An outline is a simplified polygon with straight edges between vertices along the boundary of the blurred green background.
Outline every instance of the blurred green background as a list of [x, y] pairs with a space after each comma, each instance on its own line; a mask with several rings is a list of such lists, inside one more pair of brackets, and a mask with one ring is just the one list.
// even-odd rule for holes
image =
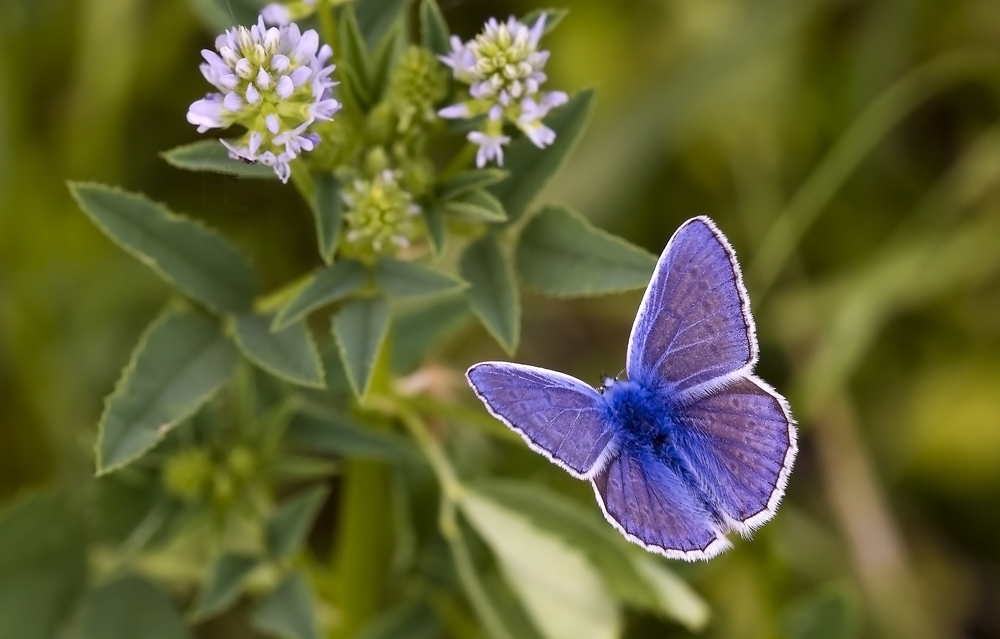
[[[788, 396], [801, 426], [800, 455], [779, 515], [754, 538], [711, 562], [677, 568], [710, 602], [714, 615], [705, 636], [755, 638], [793, 636], [1000, 637], [1000, 36], [998, 0], [563, 0], [571, 14], [547, 39], [551, 89], [599, 88], [596, 113], [587, 137], [542, 199], [574, 206], [598, 225], [658, 253], [676, 227], [691, 215], [710, 214], [728, 235], [743, 262], [762, 344], [760, 375]], [[290, 187], [176, 170], [157, 153], [200, 138], [183, 114], [208, 87], [197, 70], [200, 49], [211, 46], [214, 4], [208, 0], [3, 0], [0, 10], [0, 497], [5, 503], [39, 485], [80, 486], [92, 477], [94, 429], [103, 403], [140, 333], [169, 297], [166, 285], [116, 247], [79, 213], [64, 180], [96, 179], [144, 193], [221, 228], [252, 256], [266, 288], [276, 286], [315, 265], [310, 213]], [[591, 382], [623, 366], [625, 344], [639, 294], [573, 302], [526, 297], [524, 334], [517, 360], [564, 371]], [[488, 15], [522, 14], [538, 6], [528, 1], [442, 0], [441, 6], [454, 31], [470, 38]], [[435, 357], [459, 371], [478, 359], [504, 356], [481, 328], [470, 326]], [[628, 636], [687, 636], [683, 628], [633, 615]]]

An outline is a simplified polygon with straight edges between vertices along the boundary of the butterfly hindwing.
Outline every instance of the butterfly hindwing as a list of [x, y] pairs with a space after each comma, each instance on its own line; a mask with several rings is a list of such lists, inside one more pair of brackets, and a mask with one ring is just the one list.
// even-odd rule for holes
[[689, 220], [676, 231], [659, 259], [635, 320], [629, 342], [627, 357], [628, 377], [649, 387], [657, 387], [678, 392], [706, 385], [756, 363], [757, 345], [748, 301], [735, 255], [727, 240], [709, 219], [701, 217]]
[[478, 396], [484, 401], [491, 413], [521, 435], [530, 446], [577, 477], [588, 477], [608, 455], [615, 433], [606, 418], [606, 405], [602, 397], [594, 388], [568, 375], [540, 368], [503, 362], [486, 362], [475, 365], [468, 370], [467, 377]]

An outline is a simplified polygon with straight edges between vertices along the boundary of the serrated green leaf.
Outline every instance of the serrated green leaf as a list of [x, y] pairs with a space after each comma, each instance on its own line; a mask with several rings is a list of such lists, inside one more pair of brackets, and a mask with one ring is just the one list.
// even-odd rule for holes
[[379, 290], [391, 299], [404, 300], [441, 296], [458, 292], [467, 287], [465, 283], [449, 274], [426, 267], [414, 262], [409, 262], [383, 257], [378, 260], [374, 273], [374, 281]]
[[546, 18], [545, 26], [543, 30], [543, 35], [550, 33], [568, 14], [570, 10], [563, 8], [541, 8], [532, 10], [520, 18], [520, 22], [530, 27], [534, 25], [538, 18], [545, 14]]
[[155, 445], [179, 422], [192, 414], [232, 376], [238, 357], [237, 352], [215, 322], [203, 316], [191, 312], [167, 311], [152, 324], [137, 346], [114, 391], [107, 400], [100, 424], [96, 451], [98, 475], [110, 472], [135, 460]]
[[70, 189], [82, 209], [99, 228], [117, 244], [151, 268], [167, 281], [198, 301], [219, 312], [242, 312], [252, 305], [255, 287], [253, 272], [243, 257], [225, 238], [199, 223], [171, 212], [164, 206], [139, 195], [92, 183], [70, 183]]
[[315, 603], [307, 581], [301, 573], [296, 573], [285, 581], [272, 593], [259, 603], [252, 616], [252, 624], [256, 630], [281, 639], [320, 639], [320, 634], [315, 615]]
[[355, 2], [358, 28], [369, 48], [373, 49], [383, 36], [401, 17], [405, 15], [405, 10], [412, 0], [365, 0], [361, 2]]
[[501, 182], [508, 177], [509, 172], [501, 169], [486, 168], [463, 171], [442, 182], [436, 189], [438, 198], [442, 200], [448, 200], [477, 189], [481, 189]]
[[334, 455], [340, 457], [398, 462], [405, 460], [414, 460], [418, 458], [408, 440], [388, 432], [378, 431], [368, 428], [345, 415], [330, 413], [317, 414], [309, 413], [302, 413], [295, 416], [289, 424], [287, 438], [294, 449], [321, 455]]
[[425, 224], [429, 243], [434, 255], [439, 256], [443, 254], [445, 245], [447, 238], [447, 224], [443, 213], [438, 205], [430, 205], [423, 208], [423, 217]]
[[261, 564], [260, 558], [251, 555], [231, 554], [225, 554], [218, 559], [213, 566], [208, 581], [200, 592], [192, 615], [195, 619], [202, 620], [216, 615], [226, 610], [235, 603], [240, 594], [242, 586], [247, 576]]
[[468, 192], [443, 204], [444, 211], [449, 214], [458, 215], [481, 221], [496, 223], [507, 221], [507, 215], [501, 202], [495, 197], [485, 190], [477, 189]]
[[191, 635], [174, 605], [166, 596], [144, 579], [132, 575], [101, 587], [91, 594], [84, 607], [82, 623], [84, 639], [135, 639], [140, 635], [145, 639], [189, 639]]
[[281, 330], [292, 323], [299, 321], [314, 310], [328, 304], [345, 299], [357, 291], [365, 284], [367, 272], [362, 263], [352, 260], [341, 260], [328, 267], [317, 271], [308, 282], [278, 313], [270, 330]]
[[446, 55], [450, 50], [450, 30], [438, 5], [436, 0], [422, 0], [419, 9], [421, 42], [423, 47], [438, 55]]
[[469, 307], [464, 297], [460, 296], [453, 299], [437, 300], [415, 308], [409, 308], [399, 313], [393, 322], [392, 359], [393, 370], [398, 374], [410, 373], [424, 358], [426, 354], [457, 333], [473, 319]]
[[526, 211], [533, 200], [555, 174], [575, 147], [584, 132], [590, 113], [593, 96], [593, 90], [586, 90], [571, 98], [568, 103], [554, 110], [543, 122], [557, 134], [555, 142], [545, 149], [539, 149], [525, 136], [514, 141], [505, 152], [505, 168], [509, 170], [510, 177], [489, 189], [503, 205], [508, 217], [512, 221], [519, 219]]
[[374, 96], [372, 90], [372, 61], [363, 35], [360, 30], [354, 2], [342, 5], [339, 15], [339, 37], [341, 61], [338, 65], [338, 73], [345, 88], [349, 88], [357, 100], [362, 111], [367, 111], [374, 102]]
[[21, 639], [52, 639], [71, 611], [85, 584], [87, 573], [85, 531], [80, 520], [63, 497], [52, 494], [36, 494], [23, 497], [0, 513], [0, 636]]
[[211, 172], [229, 175], [247, 179], [277, 179], [277, 175], [272, 167], [256, 163], [248, 164], [229, 157], [229, 151], [216, 139], [203, 140], [171, 149], [160, 154], [170, 165], [187, 171]]
[[464, 492], [459, 503], [463, 513], [496, 555], [503, 574], [545, 639], [612, 639], [619, 636], [621, 625], [618, 610], [595, 568], [580, 551], [565, 543], [562, 539], [533, 525], [529, 519], [474, 490]]
[[275, 558], [279, 560], [287, 559], [301, 547], [315, 518], [329, 493], [328, 487], [320, 485], [302, 492], [281, 504], [268, 520], [266, 527], [266, 538], [268, 551]]
[[274, 332], [270, 328], [274, 320], [272, 316], [248, 313], [235, 316], [233, 324], [233, 332], [236, 343], [242, 353], [251, 361], [265, 371], [299, 385], [322, 388], [324, 384], [324, 373], [317, 348], [305, 323], [300, 321], [285, 325], [280, 331]]
[[336, 177], [331, 174], [323, 174], [315, 178], [315, 188], [311, 201], [311, 207], [314, 215], [319, 252], [324, 261], [328, 264], [332, 263], [340, 238], [342, 223], [343, 203], [340, 192], [340, 185]]
[[475, 314], [490, 333], [510, 355], [515, 351], [519, 340], [521, 311], [517, 287], [512, 267], [495, 236], [490, 234], [468, 247], [462, 257], [460, 264], [460, 274], [471, 286], [466, 292], [466, 298]]
[[356, 396], [363, 397], [367, 392], [374, 370], [375, 364], [389, 329], [390, 317], [388, 304], [381, 298], [367, 298], [354, 300], [344, 305], [333, 318], [333, 333], [337, 342], [348, 380]]
[[522, 282], [531, 289], [543, 294], [555, 297], [580, 297], [606, 294], [644, 288], [648, 283], [657, 258], [645, 250], [595, 227], [575, 211], [560, 207], [548, 207], [528, 223], [520, 236], [517, 253], [517, 270]]

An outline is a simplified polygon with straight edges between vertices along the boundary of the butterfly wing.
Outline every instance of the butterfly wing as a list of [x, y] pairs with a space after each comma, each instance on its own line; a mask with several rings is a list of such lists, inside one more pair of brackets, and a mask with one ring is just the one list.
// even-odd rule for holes
[[615, 432], [606, 418], [607, 408], [603, 398], [594, 388], [570, 376], [542, 368], [503, 362], [487, 362], [473, 365], [467, 372], [468, 381], [492, 414], [522, 436], [529, 446], [578, 478], [588, 478], [599, 468], [610, 453]]
[[735, 254], [725, 237], [707, 217], [690, 219], [676, 231], [660, 258], [639, 309], [630, 337], [627, 356], [628, 377], [650, 388], [666, 388], [673, 392], [691, 391], [696, 394], [716, 386], [739, 369], [749, 370], [757, 360], [757, 343], [748, 300]]
[[730, 546], [719, 525], [712, 519], [703, 502], [692, 493], [690, 488], [672, 468], [651, 453], [632, 449], [624, 449], [596, 474], [592, 480], [596, 496], [608, 520], [630, 540], [649, 550], [674, 558], [691, 560], [711, 558]]

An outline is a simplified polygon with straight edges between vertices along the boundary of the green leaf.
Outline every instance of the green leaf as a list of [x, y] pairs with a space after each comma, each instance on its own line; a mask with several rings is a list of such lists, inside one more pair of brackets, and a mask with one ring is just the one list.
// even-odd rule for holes
[[477, 189], [481, 189], [501, 182], [508, 177], [509, 172], [501, 169], [488, 168], [463, 171], [444, 181], [437, 188], [437, 197], [442, 200], [448, 200]]
[[632, 552], [630, 558], [633, 565], [651, 587], [655, 596], [655, 604], [652, 609], [680, 623], [693, 632], [700, 632], [708, 623], [710, 612], [708, 605], [689, 585], [664, 565], [663, 561], [650, 555]]
[[265, 371], [299, 385], [322, 388], [324, 384], [324, 374], [318, 351], [311, 335], [305, 323], [301, 321], [288, 324], [280, 331], [272, 332], [270, 328], [274, 320], [270, 315], [261, 315], [248, 313], [236, 316], [233, 323], [233, 332], [237, 346], [248, 359]]
[[391, 299], [403, 300], [441, 296], [461, 291], [467, 286], [464, 282], [450, 275], [413, 262], [409, 262], [383, 257], [378, 260], [374, 274], [374, 281], [379, 290]]
[[450, 214], [464, 216], [472, 219], [496, 223], [507, 221], [507, 215], [501, 202], [487, 191], [478, 189], [470, 191], [455, 199], [447, 201], [443, 206], [445, 212]]
[[447, 235], [447, 224], [443, 213], [438, 205], [429, 205], [424, 207], [423, 211], [423, 215], [430, 246], [435, 256], [439, 256], [443, 254]]
[[317, 271], [308, 282], [278, 313], [270, 330], [281, 330], [287, 326], [303, 318], [314, 310], [323, 306], [346, 298], [356, 292], [365, 284], [367, 272], [362, 263], [352, 260], [340, 260], [328, 267]]
[[337, 342], [348, 380], [356, 396], [363, 397], [367, 392], [375, 365], [389, 328], [390, 317], [388, 304], [381, 298], [367, 298], [354, 300], [344, 305], [333, 318], [333, 333]]
[[392, 358], [393, 370], [398, 374], [410, 373], [424, 358], [426, 354], [457, 333], [468, 324], [472, 317], [469, 311], [469, 306], [463, 296], [452, 299], [436, 300], [415, 308], [409, 308], [399, 313], [393, 321]]
[[441, 639], [444, 635], [444, 631], [437, 617], [429, 606], [420, 600], [410, 599], [378, 615], [359, 632], [356, 639]]
[[543, 13], [546, 14], [546, 23], [543, 31], [543, 35], [551, 32], [566, 16], [569, 12], [569, 9], [559, 8], [542, 8], [532, 10], [523, 16], [520, 20], [521, 23], [532, 27], [536, 21]]
[[82, 209], [98, 227], [117, 244], [151, 268], [167, 281], [198, 301], [219, 312], [239, 312], [250, 309], [255, 289], [253, 272], [245, 260], [233, 246], [220, 235], [197, 222], [171, 212], [166, 207], [141, 196], [94, 183], [70, 183], [70, 189]]
[[289, 425], [287, 436], [289, 443], [293, 448], [315, 454], [328, 455], [358, 459], [390, 461], [414, 460], [418, 458], [409, 441], [390, 432], [378, 431], [367, 427], [344, 415], [323, 412], [323, 414], [301, 413], [295, 416]]
[[210, 32], [217, 33], [238, 25], [247, 25], [254, 24], [262, 4], [257, 0], [187, 0], [193, 12]]
[[386, 93], [392, 70], [407, 45], [406, 34], [406, 25], [404, 20], [396, 20], [382, 38], [374, 52], [373, 61], [373, 75], [372, 84], [376, 101], [383, 99]]
[[308, 584], [302, 573], [295, 573], [259, 604], [252, 616], [252, 623], [255, 629], [266, 634], [283, 639], [320, 639], [320, 634], [314, 611], [316, 606]]
[[261, 564], [260, 558], [251, 555], [231, 554], [225, 554], [218, 559], [213, 566], [207, 583], [200, 592], [193, 614], [194, 618], [200, 620], [214, 616], [224, 611], [234, 604], [239, 597], [243, 583], [248, 575]]
[[229, 157], [229, 151], [216, 139], [200, 141], [177, 147], [160, 154], [171, 166], [190, 171], [211, 172], [229, 175], [247, 179], [277, 179], [277, 175], [272, 167], [256, 163], [248, 164]]
[[411, 0], [363, 0], [355, 3], [358, 28], [369, 48], [374, 48], [388, 30], [404, 15], [404, 11], [409, 4]]
[[62, 497], [51, 494], [37, 494], [23, 497], [0, 513], [0, 636], [21, 639], [52, 639], [71, 611], [85, 584], [87, 573], [85, 533], [82, 523]]
[[332, 263], [340, 238], [342, 222], [343, 203], [341, 198], [339, 181], [331, 174], [327, 173], [316, 177], [315, 182], [315, 188], [311, 201], [311, 207], [314, 215], [319, 252], [324, 261], [328, 264]]
[[466, 297], [473, 311], [488, 331], [510, 355], [515, 351], [519, 340], [521, 311], [517, 287], [512, 267], [496, 237], [491, 233], [468, 247], [462, 257], [460, 264], [460, 274], [470, 285]]
[[419, 9], [421, 42], [423, 47], [438, 55], [446, 55], [450, 50], [450, 31], [436, 0], [422, 0]]
[[785, 635], [791, 639], [856, 639], [862, 636], [859, 606], [855, 596], [846, 588], [838, 584], [831, 584], [823, 587], [793, 607], [786, 616], [784, 621]]
[[271, 477], [274, 477], [276, 482], [305, 482], [325, 479], [335, 474], [340, 467], [335, 461], [286, 454], [278, 457], [268, 466], [268, 471]]
[[562, 165], [583, 134], [590, 112], [593, 96], [592, 89], [579, 93], [544, 119], [544, 123], [555, 131], [557, 135], [555, 142], [544, 150], [536, 148], [527, 137], [520, 137], [511, 144], [505, 153], [505, 166], [510, 172], [510, 177], [489, 189], [501, 202], [510, 220], [516, 220], [522, 216], [533, 200]]
[[505, 507], [481, 493], [471, 490], [464, 493], [460, 502], [462, 511], [496, 555], [502, 572], [545, 639], [611, 639], [619, 635], [621, 627], [618, 611], [599, 574], [583, 553], [567, 544], [557, 536], [539, 528], [521, 514]]
[[147, 581], [139, 577], [129, 576], [101, 587], [91, 594], [83, 609], [83, 639], [136, 639], [139, 635], [144, 639], [189, 639], [190, 635], [182, 618], [171, 601]]
[[339, 35], [341, 62], [338, 66], [338, 72], [344, 85], [353, 93], [363, 111], [367, 111], [373, 103], [372, 82], [372, 63], [366, 43], [359, 26], [354, 3], [350, 3], [342, 6], [339, 15]]
[[279, 560], [288, 559], [301, 547], [319, 510], [329, 494], [328, 487], [321, 485], [304, 491], [280, 505], [268, 520], [266, 527], [267, 548], [271, 555]]
[[574, 211], [559, 207], [547, 207], [524, 228], [520, 237], [517, 254], [517, 269], [523, 284], [536, 291], [554, 297], [577, 297], [598, 295], [645, 288], [656, 264], [656, 257], [642, 249], [591, 225], [586, 219]]
[[139, 342], [113, 393], [108, 399], [100, 422], [96, 454], [98, 475], [113, 471], [135, 460], [155, 445], [179, 422], [192, 414], [232, 376], [238, 357], [236, 351], [215, 322], [199, 314], [172, 310], [166, 312], [153, 323]]

